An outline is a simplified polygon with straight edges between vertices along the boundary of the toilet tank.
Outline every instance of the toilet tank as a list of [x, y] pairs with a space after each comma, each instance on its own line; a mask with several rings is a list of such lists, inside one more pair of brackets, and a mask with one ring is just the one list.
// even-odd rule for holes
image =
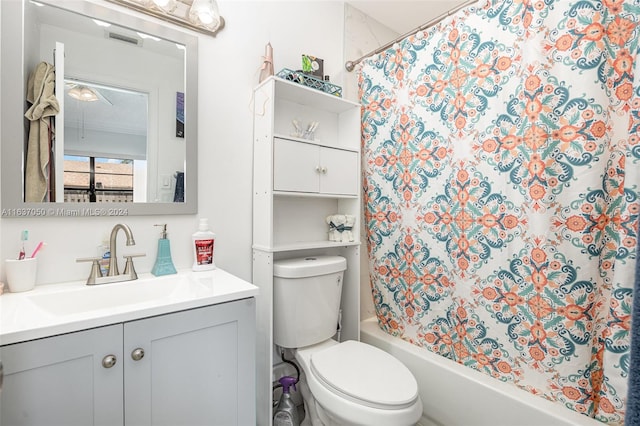
[[273, 316], [274, 322], [274, 343], [285, 348], [298, 348], [321, 342], [330, 338], [336, 333], [337, 327], [342, 287], [343, 273], [346, 268], [346, 259], [339, 256], [309, 256], [301, 258], [278, 260], [274, 262]]

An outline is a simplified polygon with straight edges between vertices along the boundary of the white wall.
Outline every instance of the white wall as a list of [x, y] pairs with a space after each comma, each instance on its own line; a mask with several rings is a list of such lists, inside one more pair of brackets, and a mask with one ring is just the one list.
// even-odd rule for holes
[[71, 155], [86, 156], [90, 151], [95, 157], [116, 158], [127, 158], [141, 160], [146, 160], [147, 154], [146, 146], [147, 142], [146, 135], [138, 135], [97, 130], [83, 129], [65, 126], [65, 132], [64, 136], [65, 144], [65, 155]]
[[[74, 262], [76, 258], [95, 255], [97, 246], [116, 223], [125, 222], [132, 228], [137, 244], [134, 248], [119, 248], [119, 253], [145, 252], [148, 256], [136, 259], [138, 272], [150, 272], [155, 258], [159, 231], [153, 224], [167, 223], [174, 262], [179, 269], [191, 266], [190, 236], [196, 229], [199, 217], [208, 217], [213, 230], [218, 236], [215, 255], [218, 267], [251, 281], [252, 201], [252, 114], [250, 106], [253, 87], [258, 83], [258, 75], [265, 44], [270, 41], [274, 49], [274, 67], [276, 72], [284, 67], [299, 68], [301, 53], [309, 53], [324, 59], [325, 72], [335, 84], [342, 84], [345, 77], [343, 69], [343, 25], [344, 7], [342, 1], [248, 1], [229, 0], [217, 2], [227, 25], [215, 38], [199, 34], [199, 102], [198, 143], [199, 215], [161, 216], [107, 217], [0, 219], [0, 259], [16, 257], [20, 246], [20, 234], [23, 229], [29, 229], [29, 246], [33, 247], [37, 241], [44, 240], [49, 244], [39, 256], [39, 284], [85, 279], [89, 272], [88, 264]], [[106, 7], [122, 9], [104, 1], [94, 0]], [[5, 278], [4, 271], [0, 271], [0, 280]]]
[[[344, 42], [345, 62], [348, 60], [355, 60], [374, 51], [385, 44], [399, 37], [400, 34], [392, 30], [370, 16], [349, 4], [345, 4], [345, 27]], [[359, 102], [357, 82], [357, 73], [355, 69], [345, 81], [345, 85], [344, 96], [355, 101]]]

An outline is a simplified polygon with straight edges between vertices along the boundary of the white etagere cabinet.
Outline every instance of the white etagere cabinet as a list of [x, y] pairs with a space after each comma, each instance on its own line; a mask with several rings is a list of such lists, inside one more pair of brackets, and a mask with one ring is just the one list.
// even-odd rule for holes
[[[258, 341], [256, 350], [257, 360], [257, 421], [259, 425], [270, 425], [272, 421], [272, 369], [274, 362], [273, 325], [273, 262], [279, 259], [326, 254], [344, 256], [347, 260], [342, 293], [342, 317], [341, 340], [359, 340], [360, 220], [361, 199], [360, 104], [344, 99], [276, 77], [270, 77], [254, 90], [253, 243], [253, 283], [260, 288], [257, 310]], [[326, 217], [337, 213], [354, 215], [357, 219], [353, 232], [355, 242], [329, 242]], [[299, 137], [293, 123], [294, 119], [305, 130], [312, 121], [319, 123], [312, 139]]]

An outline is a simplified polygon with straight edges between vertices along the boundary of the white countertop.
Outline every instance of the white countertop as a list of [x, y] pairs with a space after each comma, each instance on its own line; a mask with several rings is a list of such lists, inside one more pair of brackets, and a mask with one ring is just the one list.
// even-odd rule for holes
[[18, 293], [4, 293], [0, 298], [0, 345], [4, 345], [97, 327], [153, 316], [252, 297], [258, 296], [259, 288], [220, 269], [210, 271], [194, 272], [189, 270], [177, 272], [178, 274], [156, 277], [150, 274], [139, 274], [139, 280], [88, 286], [82, 281], [36, 286], [34, 290]]

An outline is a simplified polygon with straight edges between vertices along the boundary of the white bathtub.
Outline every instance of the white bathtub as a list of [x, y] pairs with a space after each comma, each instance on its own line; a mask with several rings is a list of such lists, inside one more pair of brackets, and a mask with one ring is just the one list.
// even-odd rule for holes
[[602, 423], [542, 398], [531, 394], [510, 384], [501, 382], [472, 369], [391, 336], [379, 329], [375, 317], [361, 322], [361, 341], [380, 348], [396, 357], [408, 367], [416, 378], [424, 408], [423, 418], [420, 422], [420, 426], [537, 426], [570, 425], [603, 426]]

